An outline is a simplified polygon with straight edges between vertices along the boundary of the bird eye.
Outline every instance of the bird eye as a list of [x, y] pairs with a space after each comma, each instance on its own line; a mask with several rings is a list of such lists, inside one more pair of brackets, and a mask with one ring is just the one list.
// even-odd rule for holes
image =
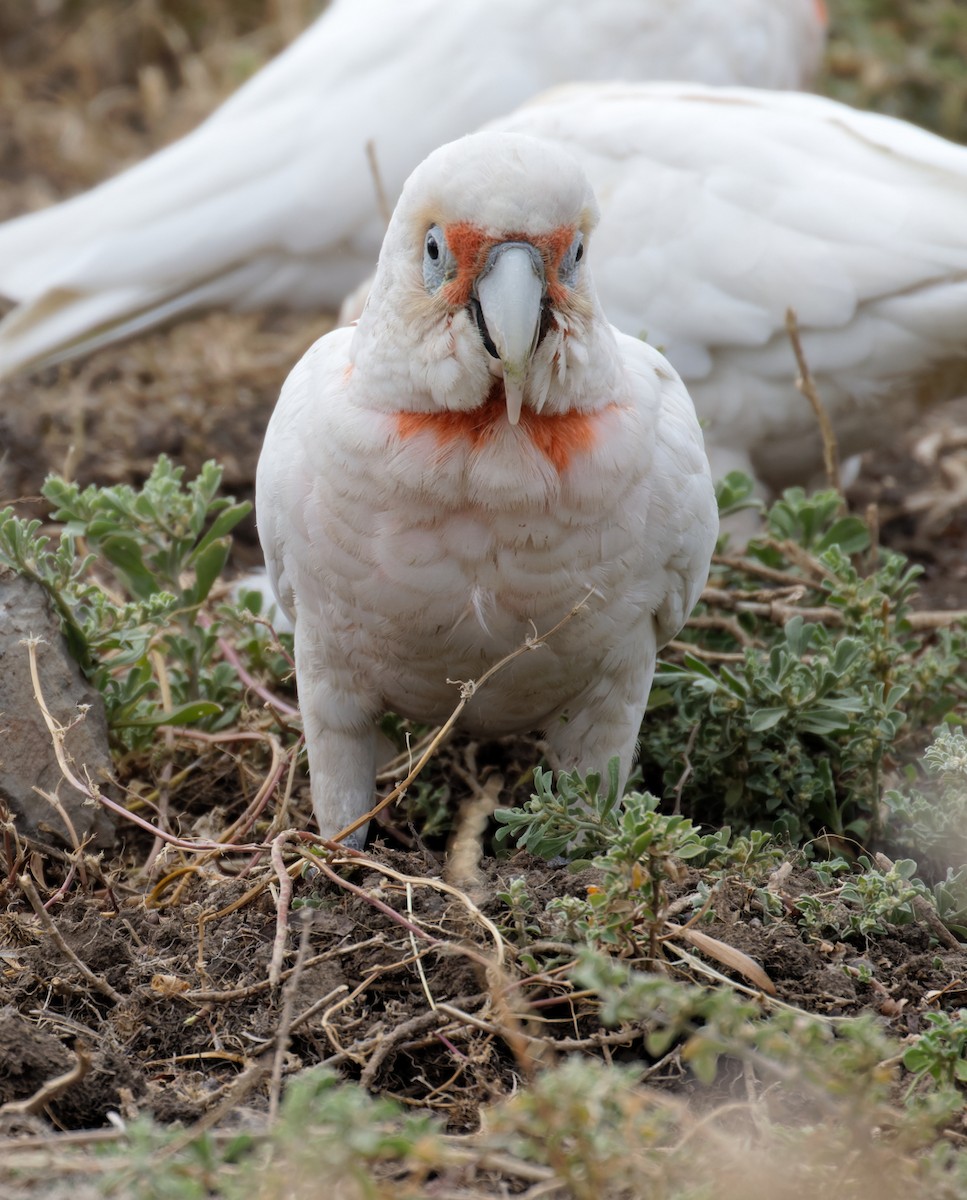
[[440, 226], [434, 225], [427, 231], [424, 241], [422, 269], [424, 284], [428, 292], [436, 292], [446, 282], [456, 275], [456, 264], [447, 244], [445, 234]]
[[579, 231], [575, 235], [569, 248], [562, 258], [559, 267], [559, 277], [561, 282], [568, 286], [573, 286], [576, 280], [577, 267], [584, 257], [584, 234]]

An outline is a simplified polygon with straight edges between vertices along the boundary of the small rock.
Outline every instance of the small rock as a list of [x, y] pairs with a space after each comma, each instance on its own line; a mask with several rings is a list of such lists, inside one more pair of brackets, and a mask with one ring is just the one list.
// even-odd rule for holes
[[68, 729], [64, 742], [73, 769], [82, 781], [86, 772], [99, 788], [112, 781], [112, 766], [103, 700], [86, 680], [70, 654], [45, 590], [32, 581], [0, 567], [0, 809], [7, 807], [20, 834], [70, 844], [70, 837], [59, 814], [35, 788], [58, 796], [80, 839], [91, 838], [94, 847], [106, 847], [114, 841], [113, 824], [103, 807], [85, 803], [85, 799], [63, 776], [56, 759], [53, 742], [36, 699], [31, 679], [28, 651], [23, 639], [40, 638], [36, 659], [44, 699], [52, 716]]

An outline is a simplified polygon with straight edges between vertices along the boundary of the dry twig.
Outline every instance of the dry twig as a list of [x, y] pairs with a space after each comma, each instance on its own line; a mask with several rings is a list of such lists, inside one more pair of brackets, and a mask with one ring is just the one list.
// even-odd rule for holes
[[[274, 1121], [278, 1115], [281, 1092], [281, 1085], [285, 1056], [288, 1049], [291, 1033], [295, 993], [307, 959], [311, 929], [311, 911], [301, 909], [302, 925], [299, 948], [294, 968], [283, 990], [283, 1003], [275, 1038], [276, 1042], [269, 1088], [269, 1120]], [[279, 981], [276, 976], [275, 985]]]
[[818, 393], [803, 350], [796, 313], [792, 308], [787, 308], [785, 317], [786, 329], [795, 355], [800, 376], [796, 381], [796, 387], [808, 400], [816, 417], [822, 441], [825, 473], [830, 486], [837, 492], [842, 493], [837, 442], [829, 417]]
[[45, 1082], [33, 1095], [23, 1100], [7, 1102], [0, 1107], [0, 1115], [17, 1115], [36, 1114], [85, 1077], [91, 1067], [91, 1056], [86, 1046], [78, 1041], [74, 1048], [75, 1062], [66, 1072]]

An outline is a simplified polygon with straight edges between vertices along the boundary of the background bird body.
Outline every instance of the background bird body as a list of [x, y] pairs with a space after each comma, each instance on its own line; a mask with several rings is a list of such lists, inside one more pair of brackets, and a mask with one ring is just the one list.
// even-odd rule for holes
[[[323, 832], [333, 834], [372, 806], [374, 721], [387, 707], [427, 722], [446, 719], [458, 699], [455, 680], [474, 680], [501, 658], [587, 602], [547, 643], [509, 664], [469, 701], [464, 724], [482, 736], [543, 727], [557, 765], [604, 769], [613, 754], [629, 769], [659, 648], [680, 628], [703, 586], [716, 529], [715, 504], [697, 422], [683, 385], [656, 351], [611, 329], [576, 263], [573, 288], [557, 246], [591, 232], [594, 206], [582, 175], [566, 156], [531, 139], [484, 134], [443, 148], [414, 173], [389, 228], [370, 302], [357, 328], [336, 330], [317, 343], [290, 375], [270, 424], [257, 478], [257, 517], [268, 566], [280, 599], [295, 614], [297, 670], [317, 819]], [[474, 318], [472, 296], [496, 246], [542, 246], [550, 308], [528, 365], [523, 408], [516, 425], [508, 416], [504, 360], [494, 359]], [[482, 244], [429, 291], [419, 265], [426, 228], [442, 230], [452, 248], [472, 223]]]
[[591, 179], [603, 210], [595, 241], [595, 282], [607, 315], [616, 326], [661, 347], [685, 380], [703, 424], [713, 465], [741, 466], [776, 488], [805, 481], [822, 467], [822, 448], [813, 412], [795, 388], [797, 370], [784, 319], [789, 306], [796, 312], [805, 354], [844, 454], [875, 447], [907, 425], [919, 408], [967, 391], [967, 150], [904, 122], [856, 110], [821, 97], [670, 84], [577, 86], [558, 89], [492, 125], [554, 140], [578, 158]]
[[390, 204], [410, 170], [434, 147], [472, 129], [550, 85], [579, 79], [679, 77], [780, 87], [800, 87], [817, 68], [824, 32], [815, 0], [677, 0], [603, 0], [595, 4], [541, 0], [409, 0], [335, 0], [316, 23], [190, 135], [81, 197], [0, 225], [0, 292], [20, 305], [0, 324], [0, 375], [94, 348], [190, 309], [221, 305], [251, 309], [270, 306], [335, 308], [372, 267], [385, 228], [365, 148], [371, 140]]

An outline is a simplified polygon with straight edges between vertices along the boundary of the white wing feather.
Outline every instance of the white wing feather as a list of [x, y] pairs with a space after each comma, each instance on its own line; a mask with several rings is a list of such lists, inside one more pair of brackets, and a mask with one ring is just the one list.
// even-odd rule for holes
[[659, 0], [506, 0], [336, 0], [314, 25], [189, 136], [81, 197], [0, 225], [0, 293], [19, 303], [0, 326], [0, 374], [87, 350], [188, 309], [220, 304], [249, 309], [277, 303], [289, 307], [335, 307], [372, 266], [384, 230], [365, 150], [372, 140], [391, 203], [410, 170], [433, 148], [554, 84], [581, 79], [678, 77], [779, 87], [799, 87], [812, 75], [821, 52], [822, 29], [815, 0], [680, 0], [673, 6]]
[[812, 411], [795, 388], [796, 367], [785, 328], [786, 308], [795, 309], [807, 358], [846, 454], [869, 446], [909, 419], [911, 407], [956, 395], [967, 383], [967, 150], [899, 120], [864, 112], [815, 96], [656, 84], [559, 88], [492, 126], [557, 140], [583, 163], [600, 201], [601, 218], [590, 253], [598, 293], [609, 318], [620, 328], [659, 346], [684, 377], [703, 423], [710, 452], [749, 458], [760, 477], [776, 484], [801, 481], [821, 466], [821, 450]]

